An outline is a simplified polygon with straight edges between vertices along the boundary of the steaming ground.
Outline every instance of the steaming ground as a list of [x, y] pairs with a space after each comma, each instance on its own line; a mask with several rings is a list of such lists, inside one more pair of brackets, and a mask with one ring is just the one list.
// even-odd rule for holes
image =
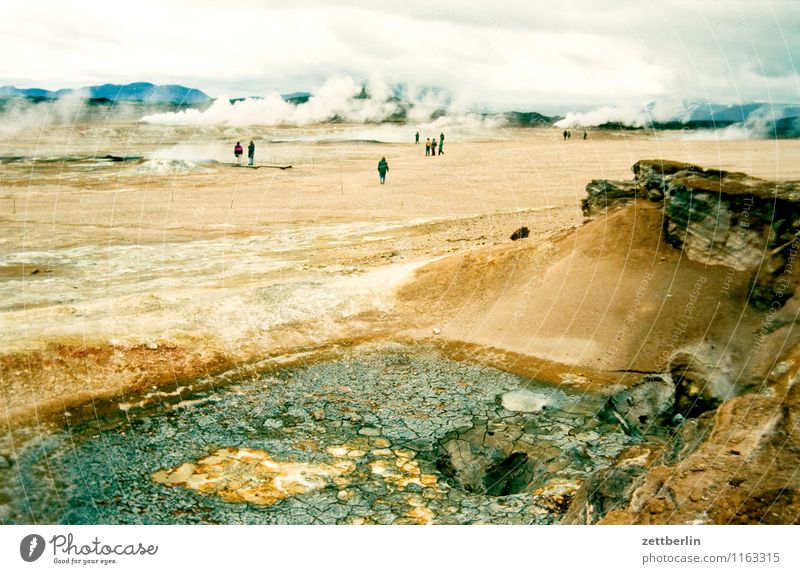
[[[2, 412], [7, 425], [57, 415], [92, 401], [134, 390], [145, 390], [237, 365], [402, 333], [412, 337], [431, 337], [440, 306], [408, 306], [408, 285], [421, 267], [442, 259], [442, 266], [428, 266], [423, 278], [458, 276], [460, 258], [443, 259], [509, 243], [508, 236], [522, 224], [532, 229], [528, 244], [547, 245], [551, 236], [581, 223], [579, 204], [589, 179], [628, 179], [631, 165], [641, 158], [659, 157], [745, 172], [765, 179], [800, 179], [797, 141], [685, 141], [668, 134], [660, 140], [637, 133], [591, 133], [588, 140], [561, 141], [560, 129], [511, 130], [464, 124], [421, 131], [422, 139], [446, 131], [445, 156], [425, 159], [422, 146], [412, 144], [415, 127], [346, 125], [287, 128], [190, 127], [103, 123], [54, 127], [7, 136], [0, 145], [0, 210], [4, 231], [0, 243], [0, 356]], [[576, 351], [568, 342], [532, 340], [528, 324], [492, 336], [511, 309], [476, 306], [435, 339], [465, 341], [553, 361], [597, 359], [597, 350]], [[286, 170], [236, 168], [230, 164], [233, 143], [255, 139], [257, 163], [293, 167]], [[563, 276], [582, 259], [565, 257], [564, 250], [586, 248], [581, 243], [558, 244]], [[375, 165], [383, 155], [391, 165], [386, 186], [379, 186]], [[568, 298], [592, 299], [587, 286], [572, 283]], [[563, 282], [545, 281], [552, 297], [565, 297]], [[502, 258], [483, 262], [488, 271]], [[469, 295], [481, 302], [480, 290]]]

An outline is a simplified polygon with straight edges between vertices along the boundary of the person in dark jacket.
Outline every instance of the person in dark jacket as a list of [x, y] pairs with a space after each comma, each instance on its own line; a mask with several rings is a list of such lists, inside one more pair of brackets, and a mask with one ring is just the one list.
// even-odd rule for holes
[[417, 131], [415, 135], [415, 144], [419, 144], [419, 132]]
[[389, 167], [385, 157], [382, 157], [378, 164], [378, 169], [380, 181], [381, 184], [384, 184], [386, 175], [389, 169]]
[[243, 154], [243, 149], [240, 143], [241, 142], [237, 142], [234, 149], [234, 154], [237, 162], [240, 163], [242, 154]]
[[439, 155], [443, 155], [443, 146], [445, 137], [443, 133], [440, 133], [439, 151]]
[[253, 166], [254, 162], [254, 158], [255, 148], [254, 142], [251, 140], [248, 146], [248, 165]]
[[435, 136], [432, 140], [431, 145], [431, 154], [432, 156], [436, 156], [437, 141], [436, 142]]

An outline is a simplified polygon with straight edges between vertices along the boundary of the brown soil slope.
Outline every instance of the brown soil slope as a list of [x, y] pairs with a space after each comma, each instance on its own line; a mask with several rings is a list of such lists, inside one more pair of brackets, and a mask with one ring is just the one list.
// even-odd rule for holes
[[399, 293], [406, 310], [417, 314], [421, 323], [439, 326], [445, 338], [471, 342], [599, 370], [630, 370], [656, 371], [664, 368], [671, 354], [688, 344], [710, 341], [733, 352], [747, 350], [761, 319], [746, 303], [749, 274], [690, 260], [662, 240], [663, 211], [650, 202], [638, 201], [567, 234], [531, 238], [438, 261], [419, 270], [416, 279]]

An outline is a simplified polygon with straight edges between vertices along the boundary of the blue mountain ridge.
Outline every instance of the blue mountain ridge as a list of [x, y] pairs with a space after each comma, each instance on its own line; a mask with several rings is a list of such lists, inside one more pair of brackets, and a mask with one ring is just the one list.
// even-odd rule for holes
[[21, 96], [33, 99], [44, 100], [58, 99], [73, 95], [80, 95], [92, 99], [100, 99], [112, 101], [154, 103], [168, 103], [188, 105], [202, 104], [212, 101], [211, 97], [199, 90], [178, 85], [156, 85], [146, 82], [137, 82], [125, 85], [111, 84], [106, 84], [75, 89], [62, 89], [53, 91], [36, 88], [22, 89], [11, 86], [0, 87], [0, 97], [10, 97]]

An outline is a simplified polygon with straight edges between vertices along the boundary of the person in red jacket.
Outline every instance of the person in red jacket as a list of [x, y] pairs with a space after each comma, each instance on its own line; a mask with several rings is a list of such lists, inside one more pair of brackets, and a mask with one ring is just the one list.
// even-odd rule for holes
[[234, 149], [234, 153], [237, 163], [241, 163], [241, 157], [243, 153], [243, 149], [240, 143], [241, 142], [237, 142]]

